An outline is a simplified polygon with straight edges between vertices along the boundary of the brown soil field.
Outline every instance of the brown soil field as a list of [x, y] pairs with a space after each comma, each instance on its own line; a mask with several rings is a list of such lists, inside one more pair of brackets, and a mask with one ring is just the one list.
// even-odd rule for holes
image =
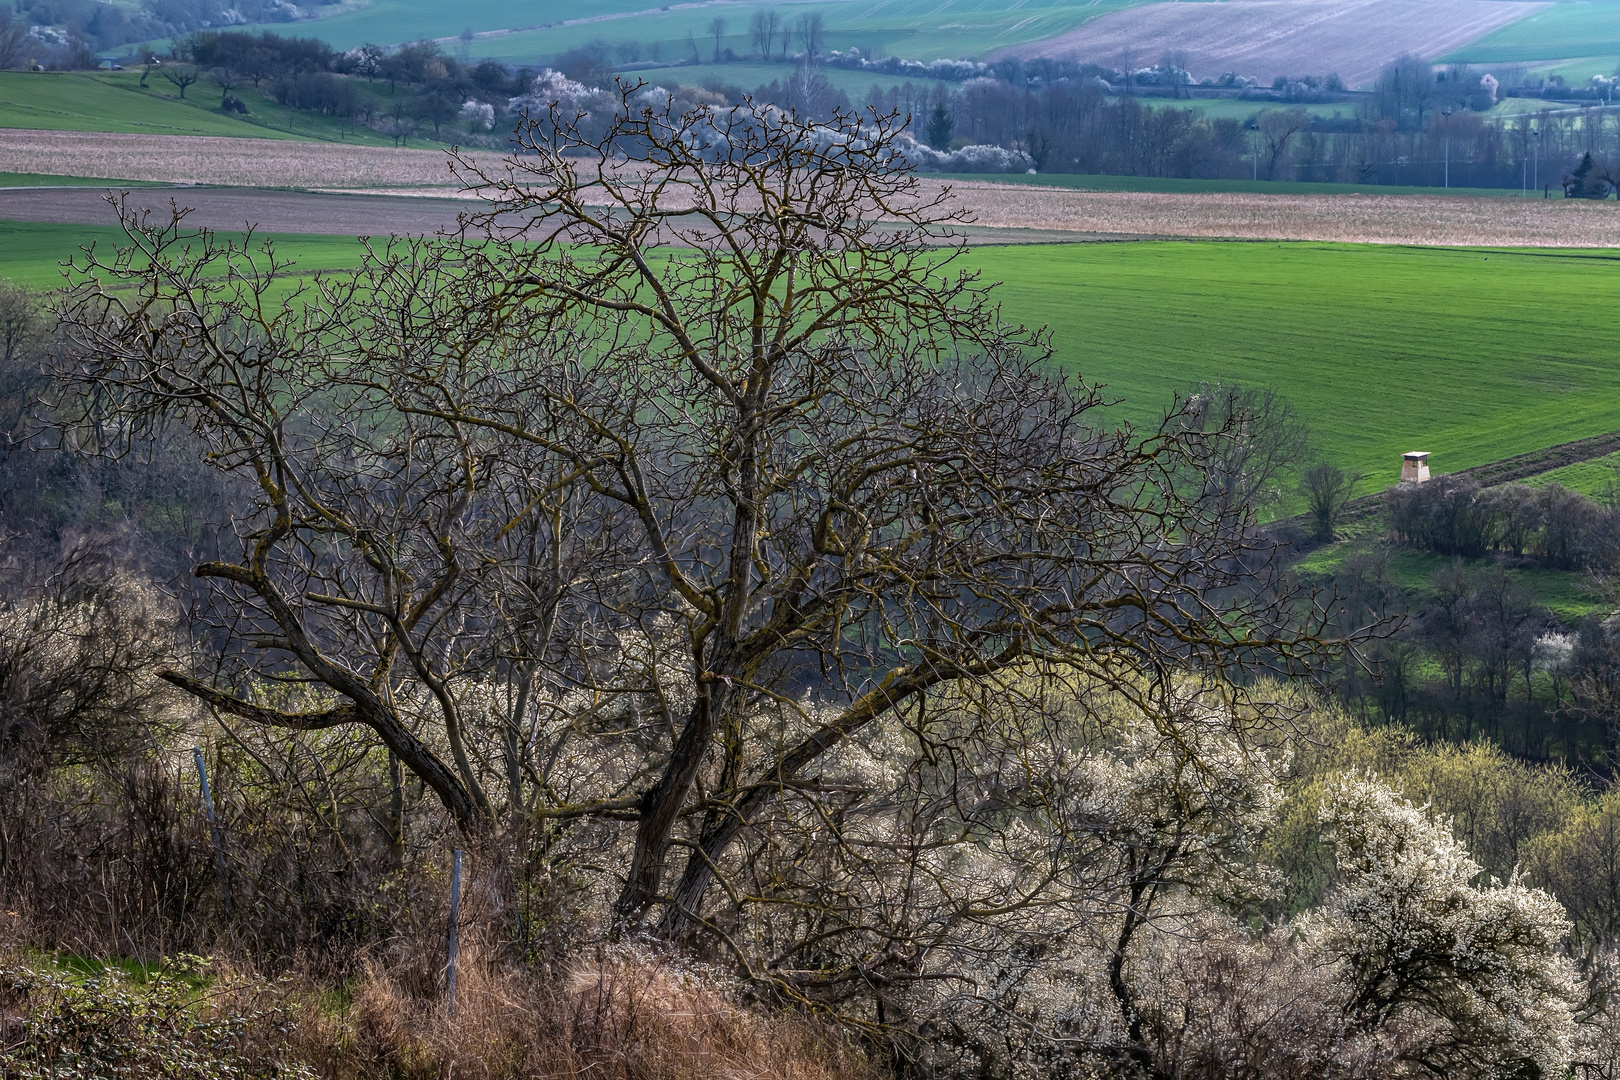
[[1372, 83], [1384, 65], [1404, 53], [1436, 58], [1549, 5], [1515, 0], [1321, 0], [1232, 0], [1218, 3], [1153, 3], [1103, 15], [1059, 37], [1009, 48], [993, 56], [1066, 57], [1107, 65], [1148, 66], [1171, 50], [1185, 52], [1188, 70], [1199, 78], [1229, 71], [1258, 78], [1268, 86], [1275, 76], [1338, 73], [1351, 88]]

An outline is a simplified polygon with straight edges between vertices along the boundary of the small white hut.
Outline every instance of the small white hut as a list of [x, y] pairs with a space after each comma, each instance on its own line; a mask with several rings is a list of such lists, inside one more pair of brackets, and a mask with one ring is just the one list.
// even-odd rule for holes
[[1412, 451], [1404, 453], [1401, 474], [1401, 482], [1423, 483], [1430, 479], [1430, 471], [1428, 461], [1431, 452]]

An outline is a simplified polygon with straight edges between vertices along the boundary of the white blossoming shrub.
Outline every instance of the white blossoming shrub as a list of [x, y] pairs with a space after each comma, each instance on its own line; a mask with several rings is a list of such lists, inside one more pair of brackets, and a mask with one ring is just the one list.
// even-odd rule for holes
[[492, 129], [494, 124], [494, 108], [492, 104], [469, 99], [461, 107], [459, 111], [459, 118], [471, 131], [487, 131]]
[[1453, 835], [1449, 821], [1437, 821], [1375, 780], [1348, 775], [1328, 786], [1322, 805], [1324, 836], [1334, 847], [1339, 879], [1323, 908], [1300, 919], [1297, 929], [1316, 955], [1339, 966], [1346, 995], [1345, 1012], [1365, 1028], [1407, 1028], [1402, 1056], [1444, 1076], [1561, 1076], [1571, 1059], [1579, 990], [1574, 967], [1561, 951], [1571, 923], [1556, 898], [1513, 879], [1475, 884], [1482, 870]]
[[908, 163], [916, 169], [927, 171], [980, 173], [1023, 173], [1034, 167], [1034, 159], [1024, 152], [991, 145], [972, 145], [949, 151], [940, 151], [914, 141], [903, 150]]

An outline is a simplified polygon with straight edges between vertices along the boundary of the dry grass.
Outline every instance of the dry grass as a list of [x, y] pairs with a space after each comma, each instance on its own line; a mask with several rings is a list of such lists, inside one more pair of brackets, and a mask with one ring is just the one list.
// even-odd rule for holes
[[382, 1075], [408, 1080], [455, 1074], [551, 1080], [875, 1080], [879, 1071], [837, 1034], [798, 1017], [742, 1008], [720, 993], [717, 975], [630, 953], [618, 953], [560, 972], [548, 982], [471, 963], [461, 977], [456, 1018], [450, 1018], [441, 1002], [417, 999], [385, 972], [371, 967], [357, 981], [352, 1003], [344, 1011], [323, 1015], [306, 1010], [293, 1037], [296, 1054], [328, 1078], [354, 1078]]

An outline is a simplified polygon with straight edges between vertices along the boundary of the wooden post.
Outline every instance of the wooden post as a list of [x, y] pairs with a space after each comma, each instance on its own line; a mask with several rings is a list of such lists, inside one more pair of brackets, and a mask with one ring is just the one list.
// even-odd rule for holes
[[216, 869], [227, 915], [233, 914], [233, 903], [229, 886], [222, 837], [217, 821], [205, 764], [201, 748], [193, 747], [194, 762], [200, 781], [202, 801], [210, 828], [215, 857]]
[[448, 945], [447, 990], [448, 1014], [452, 1019], [455, 1015], [459, 916], [462, 863], [462, 849], [454, 849], [452, 857], [452, 871], [448, 926]]

